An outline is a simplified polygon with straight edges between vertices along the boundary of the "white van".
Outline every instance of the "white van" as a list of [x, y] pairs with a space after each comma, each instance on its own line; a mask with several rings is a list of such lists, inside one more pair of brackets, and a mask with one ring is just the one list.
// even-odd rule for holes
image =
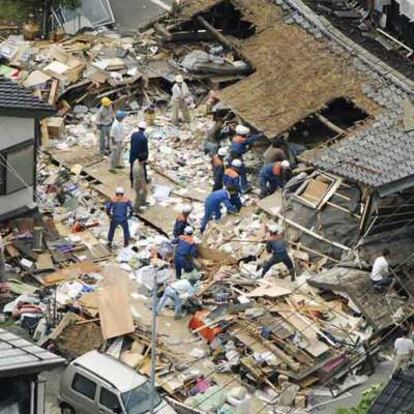
[[[146, 377], [139, 374], [131, 368], [110, 356], [96, 351], [91, 351], [76, 359], [68, 365], [61, 378], [59, 401], [62, 414], [94, 414], [98, 413], [145, 414], [150, 412], [150, 383]], [[172, 408], [156, 392], [155, 399], [155, 413], [160, 414], [176, 414], [176, 411]]]

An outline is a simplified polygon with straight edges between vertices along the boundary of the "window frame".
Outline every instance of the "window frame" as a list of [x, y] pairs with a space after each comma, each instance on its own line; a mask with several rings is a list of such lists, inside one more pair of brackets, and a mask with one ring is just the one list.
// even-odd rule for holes
[[[26, 188], [26, 185], [21, 182], [22, 186], [12, 191], [7, 192], [7, 188], [8, 174], [13, 174], [7, 170], [8, 161], [8, 153], [16, 152], [16, 151], [24, 149], [31, 146], [33, 150], [33, 159], [32, 180], [31, 187], [33, 188], [35, 184], [36, 166], [36, 148], [35, 139], [31, 138], [10, 147], [5, 148], [0, 151], [1, 156], [0, 159], [0, 196], [8, 196], [20, 191]], [[21, 180], [18, 178], [19, 182]]]
[[[90, 401], [95, 402], [96, 398], [97, 391], [98, 387], [98, 384], [94, 381], [83, 374], [76, 372], [72, 380], [71, 385], [71, 390], [77, 394], [78, 394], [83, 397], [88, 399]], [[93, 398], [92, 398], [85, 394], [74, 388], [75, 380], [76, 382], [77, 377], [81, 377], [94, 384], [95, 387], [94, 392]]]
[[101, 398], [103, 390], [104, 391], [112, 394], [116, 397], [118, 401], [118, 405], [121, 410], [122, 410], [122, 401], [119, 395], [103, 386], [100, 386], [99, 393], [99, 395], [97, 399], [98, 405], [102, 407], [111, 412], [115, 412], [113, 410], [113, 408], [111, 408], [102, 403]]

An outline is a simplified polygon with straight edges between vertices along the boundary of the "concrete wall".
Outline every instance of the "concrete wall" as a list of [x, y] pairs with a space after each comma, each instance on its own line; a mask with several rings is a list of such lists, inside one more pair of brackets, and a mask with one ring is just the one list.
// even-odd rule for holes
[[[30, 119], [10, 117], [0, 117], [0, 151], [26, 141], [30, 139], [34, 139], [35, 127], [35, 123], [34, 119]], [[23, 209], [27, 206], [32, 206], [33, 202], [33, 188], [26, 188], [9, 195], [3, 196], [0, 195], [0, 216], [9, 215], [10, 212]]]

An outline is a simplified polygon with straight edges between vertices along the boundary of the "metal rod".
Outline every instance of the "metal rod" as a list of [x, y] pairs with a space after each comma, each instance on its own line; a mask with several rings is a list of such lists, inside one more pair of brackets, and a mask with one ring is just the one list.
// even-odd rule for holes
[[153, 285], [152, 318], [152, 327], [151, 350], [151, 383], [150, 406], [150, 413], [154, 414], [155, 394], [156, 390], [155, 389], [156, 361], [156, 350], [157, 328], [157, 315], [156, 311], [157, 307], [157, 290], [158, 285], [157, 280], [158, 271], [156, 270], [154, 277]]

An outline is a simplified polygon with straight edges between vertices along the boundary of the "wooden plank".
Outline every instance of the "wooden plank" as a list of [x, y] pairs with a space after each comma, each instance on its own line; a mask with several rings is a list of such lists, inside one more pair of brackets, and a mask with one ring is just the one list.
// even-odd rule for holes
[[48, 104], [52, 106], [54, 106], [56, 101], [56, 97], [59, 84], [59, 80], [55, 79], [56, 80], [53, 80], [49, 96], [48, 100]]
[[57, 284], [61, 282], [77, 278], [81, 275], [88, 273], [97, 272], [101, 269], [99, 266], [91, 262], [85, 261], [87, 262], [76, 263], [45, 276], [41, 279], [42, 285], [49, 286]]
[[117, 283], [103, 288], [99, 291], [99, 311], [102, 333], [105, 340], [134, 332], [135, 329], [131, 312], [129, 307], [128, 294], [128, 288], [126, 282], [121, 280]]

